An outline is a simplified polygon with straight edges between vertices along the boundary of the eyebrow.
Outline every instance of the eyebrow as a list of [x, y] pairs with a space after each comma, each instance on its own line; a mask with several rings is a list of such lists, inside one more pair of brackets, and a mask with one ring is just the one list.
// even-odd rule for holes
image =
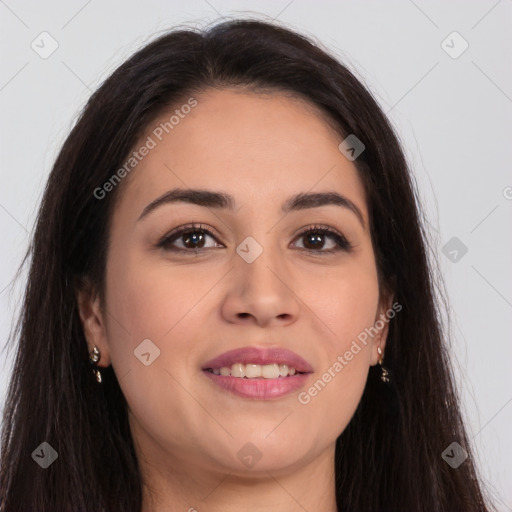
[[[164, 204], [179, 202], [183, 202], [209, 208], [225, 209], [234, 210], [236, 202], [233, 196], [227, 193], [200, 189], [184, 189], [176, 188], [167, 192], [153, 201], [145, 207], [138, 219], [138, 221], [147, 216], [148, 214]], [[359, 208], [348, 198], [336, 192], [318, 192], [316, 193], [300, 193], [292, 196], [285, 201], [281, 208], [282, 213], [286, 214], [292, 211], [302, 210], [330, 205], [340, 206], [351, 211], [356, 215], [362, 226], [366, 229], [364, 218]]]

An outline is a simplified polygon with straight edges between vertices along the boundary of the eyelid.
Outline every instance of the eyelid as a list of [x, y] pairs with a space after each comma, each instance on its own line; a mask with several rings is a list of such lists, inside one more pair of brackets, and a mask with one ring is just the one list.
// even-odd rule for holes
[[323, 253], [330, 254], [341, 251], [350, 252], [354, 247], [348, 240], [345, 235], [336, 229], [328, 225], [322, 224], [313, 224], [300, 229], [293, 239], [295, 239], [309, 232], [318, 232], [335, 240], [338, 248], [325, 250], [319, 249], [318, 250], [312, 249], [308, 249], [298, 248], [310, 253], [317, 254]]
[[334, 228], [328, 225], [315, 223], [316, 224], [310, 224], [304, 227], [299, 229], [295, 236], [296, 237], [301, 235], [310, 231], [324, 231], [344, 237], [343, 234]]
[[[191, 223], [178, 227], [161, 237], [156, 246], [165, 248], [165, 245], [173, 238], [179, 238], [179, 235], [195, 231], [202, 231], [213, 238], [215, 238], [216, 242], [220, 244], [218, 238], [222, 238], [221, 237], [214, 228], [205, 225], [201, 223]], [[184, 249], [185, 252], [192, 252], [193, 248], [188, 250]], [[173, 248], [178, 251], [182, 248]]]
[[[214, 228], [205, 225], [201, 223], [191, 223], [176, 228], [162, 237], [156, 246], [172, 252], [191, 253], [203, 253], [208, 251], [213, 248], [184, 249], [179, 247], [172, 247], [169, 242], [173, 239], [179, 239], [180, 235], [196, 231], [201, 231], [215, 239], [216, 243], [225, 246], [217, 239], [222, 238]], [[306, 233], [313, 232], [317, 232], [336, 241], [336, 248], [326, 249], [317, 249], [297, 248], [301, 251], [304, 251], [313, 254], [331, 254], [343, 251], [348, 252], [353, 249], [353, 246], [341, 232], [331, 226], [323, 224], [308, 225], [300, 229], [294, 236], [293, 241]]]

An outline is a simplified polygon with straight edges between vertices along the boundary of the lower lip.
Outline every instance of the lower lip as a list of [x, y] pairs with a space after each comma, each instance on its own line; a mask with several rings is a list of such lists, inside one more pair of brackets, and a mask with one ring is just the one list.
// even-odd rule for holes
[[203, 369], [203, 373], [213, 382], [222, 388], [234, 394], [245, 398], [249, 398], [261, 400], [269, 400], [276, 399], [296, 391], [304, 386], [310, 374], [296, 374], [293, 376], [282, 377], [273, 379], [257, 378], [253, 378], [249, 379], [217, 375]]

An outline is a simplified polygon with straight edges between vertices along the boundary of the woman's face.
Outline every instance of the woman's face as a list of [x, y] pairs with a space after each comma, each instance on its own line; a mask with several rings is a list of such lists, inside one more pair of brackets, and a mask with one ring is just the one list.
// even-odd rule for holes
[[[102, 316], [95, 299], [90, 310], [82, 303], [81, 312], [90, 348], [97, 345], [102, 355], [99, 366], [112, 365], [129, 407], [130, 426], [140, 456], [156, 465], [242, 473], [272, 471], [274, 475], [302, 466], [327, 453], [350, 420], [360, 400], [370, 365], [377, 363], [377, 345], [384, 347], [386, 327], [375, 339], [363, 335], [390, 306], [380, 302], [375, 260], [370, 235], [364, 190], [355, 167], [337, 148], [341, 142], [310, 104], [278, 94], [266, 95], [230, 90], [208, 90], [194, 97], [198, 104], [163, 113], [134, 148], [141, 159], [124, 183], [112, 220], [106, 275], [106, 316]], [[167, 201], [147, 206], [176, 188], [188, 193], [195, 189], [232, 196], [232, 204]], [[305, 204], [285, 210], [293, 196], [334, 192], [346, 199], [346, 204]], [[256, 352], [240, 353], [209, 371], [206, 363], [231, 350], [256, 347]], [[304, 359], [303, 375], [276, 377], [275, 371], [286, 371], [273, 363], [301, 367], [293, 357]], [[262, 371], [266, 377], [216, 375], [228, 363], [234, 362], [233, 375]], [[175, 229], [193, 224], [189, 233], [168, 237]], [[316, 225], [333, 230], [335, 235], [319, 233]]]

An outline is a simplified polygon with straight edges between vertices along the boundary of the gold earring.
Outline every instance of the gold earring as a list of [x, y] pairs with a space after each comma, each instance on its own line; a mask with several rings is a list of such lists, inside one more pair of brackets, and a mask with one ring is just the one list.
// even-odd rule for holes
[[382, 350], [379, 346], [377, 349], [379, 356], [378, 362], [381, 367], [381, 378], [380, 376], [381, 381], [386, 383], [389, 382], [389, 373], [387, 369], [383, 366], [383, 356], [382, 358], [383, 353]]
[[96, 366], [96, 363], [100, 361], [101, 356], [100, 352], [96, 346], [95, 345], [89, 357], [91, 365], [93, 366], [93, 373], [98, 383], [102, 383], [102, 378], [101, 374], [99, 370]]

